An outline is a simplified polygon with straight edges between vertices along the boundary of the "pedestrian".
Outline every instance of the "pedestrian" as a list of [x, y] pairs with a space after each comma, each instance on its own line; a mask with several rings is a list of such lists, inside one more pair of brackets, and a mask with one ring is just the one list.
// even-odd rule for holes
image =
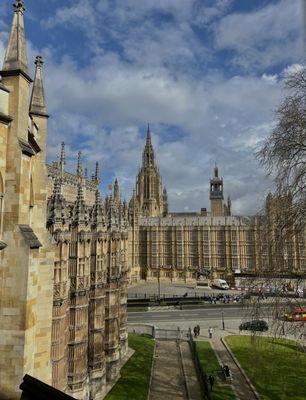
[[193, 330], [194, 334], [195, 339], [197, 336], [197, 327], [195, 326]]
[[197, 325], [197, 331], [198, 337], [200, 334], [200, 327], [201, 326]]
[[209, 375], [209, 379], [208, 377], [210, 385], [210, 389], [212, 392], [213, 388], [214, 380], [214, 376], [213, 375]]
[[213, 334], [213, 328], [211, 327], [210, 326], [208, 330], [209, 336], [210, 340], [211, 339]]

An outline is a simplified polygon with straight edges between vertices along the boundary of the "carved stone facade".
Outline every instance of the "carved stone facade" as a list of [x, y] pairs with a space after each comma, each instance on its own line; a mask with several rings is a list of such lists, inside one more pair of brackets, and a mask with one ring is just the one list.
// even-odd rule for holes
[[[211, 209], [209, 213], [204, 207], [200, 212], [180, 213], [172, 213], [168, 211], [168, 201], [165, 197], [164, 207], [158, 207], [161, 192], [161, 179], [159, 174], [155, 155], [151, 142], [150, 132], [148, 132], [143, 158], [143, 164], [137, 179], [135, 192], [130, 204], [130, 221], [134, 238], [131, 245], [133, 257], [130, 258], [131, 274], [139, 272], [142, 279], [151, 280], [158, 279], [172, 281], [179, 280], [184, 281], [197, 279], [201, 274], [214, 278], [225, 278], [234, 285], [235, 276], [260, 274], [265, 269], [269, 267], [269, 255], [267, 244], [262, 238], [259, 217], [246, 217], [232, 216], [232, 205], [230, 196], [224, 205], [224, 188], [223, 179], [219, 175], [219, 169], [216, 164], [213, 173], [213, 177], [210, 181], [210, 195]], [[288, 259], [291, 265], [283, 273], [290, 274], [299, 272], [305, 275], [306, 271], [306, 251], [305, 234], [294, 235], [288, 244]], [[151, 192], [151, 186], [160, 189], [155, 192]], [[147, 187], [144, 183], [152, 183]]]
[[[126, 313], [128, 268], [127, 266], [128, 230], [128, 217], [126, 205], [121, 203], [118, 182], [114, 186], [114, 194], [102, 202], [99, 191], [98, 163], [92, 181], [88, 181], [83, 174], [81, 155], [79, 152], [77, 171], [76, 175], [70, 174], [66, 177], [65, 164], [65, 149], [62, 143], [61, 160], [59, 166], [48, 167], [49, 185], [54, 189], [48, 201], [47, 226], [57, 245], [55, 256], [52, 346], [52, 362], [53, 366], [52, 385], [76, 398], [102, 398], [105, 393], [106, 383], [115, 380], [119, 373], [119, 362], [127, 351], [127, 317]], [[68, 202], [62, 192], [68, 193]], [[94, 191], [94, 203], [90, 200]]]
[[95, 175], [90, 182], [84, 175], [80, 153], [76, 175], [65, 172], [65, 149], [63, 144], [59, 164], [46, 165], [46, 139], [48, 118], [42, 77], [43, 63], [41, 56], [37, 56], [34, 84], [29, 76], [24, 28], [24, 1], [16, 0], [14, 4], [14, 17], [8, 46], [1, 74], [0, 99], [0, 314], [0, 399], [20, 399], [19, 386], [24, 375], [28, 374], [78, 399], [103, 399], [108, 386], [119, 376], [121, 362], [127, 351], [127, 316], [126, 312], [128, 269], [128, 206], [121, 202], [118, 181], [113, 193], [102, 202], [99, 191], [99, 172], [97, 164]]

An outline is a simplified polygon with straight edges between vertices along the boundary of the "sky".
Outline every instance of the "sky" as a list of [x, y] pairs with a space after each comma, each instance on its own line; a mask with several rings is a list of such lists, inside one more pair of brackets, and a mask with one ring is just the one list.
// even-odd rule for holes
[[[45, 88], [49, 115], [47, 162], [58, 159], [61, 141], [66, 142], [67, 168], [72, 172], [76, 170], [76, 154], [81, 149], [84, 165], [92, 174], [96, 160], [101, 164], [101, 190], [105, 195], [109, 183], [118, 177], [123, 197], [130, 200], [145, 143], [146, 127], [150, 122], [153, 143], [163, 181], [168, 190], [170, 211], [194, 211], [206, 206], [209, 210], [209, 182], [216, 161], [224, 181], [225, 195], [231, 194], [234, 214], [250, 215], [260, 211], [265, 195], [273, 187], [254, 155], [271, 131], [275, 122], [275, 110], [286, 92], [283, 87], [284, 78], [305, 63], [303, 45], [305, 34], [303, 27], [303, 0], [39, 0], [26, 0], [25, 26], [30, 67], [33, 75], [34, 57], [40, 53], [45, 59]], [[0, 61], [3, 59], [12, 17], [12, 0], [0, 0]]]

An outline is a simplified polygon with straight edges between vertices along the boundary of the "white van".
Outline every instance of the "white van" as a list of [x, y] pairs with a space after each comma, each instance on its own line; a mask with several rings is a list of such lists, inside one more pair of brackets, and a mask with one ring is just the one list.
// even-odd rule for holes
[[213, 283], [213, 286], [218, 288], [220, 289], [227, 290], [229, 289], [229, 285], [228, 284], [225, 280], [221, 279], [214, 279], [212, 285]]

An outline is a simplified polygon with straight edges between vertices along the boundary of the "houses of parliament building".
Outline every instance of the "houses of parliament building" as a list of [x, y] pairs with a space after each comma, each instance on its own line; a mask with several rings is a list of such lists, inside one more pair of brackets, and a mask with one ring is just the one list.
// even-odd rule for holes
[[[142, 161], [133, 194], [129, 203], [122, 200], [118, 179], [114, 184], [112, 193], [102, 200], [100, 193], [99, 163], [90, 179], [83, 168], [82, 155], [78, 153], [75, 172], [67, 171], [65, 145], [61, 145], [59, 161], [46, 165], [46, 145], [48, 116], [43, 79], [43, 58], [36, 56], [34, 80], [29, 73], [24, 25], [24, 0], [16, 0], [10, 35], [1, 72], [0, 91], [0, 381], [0, 399], [16, 399], [20, 397], [19, 386], [25, 373], [31, 375], [76, 399], [101, 400], [119, 376], [128, 352], [127, 331], [127, 286], [141, 279], [150, 280], [188, 281], [198, 279], [199, 275], [224, 278], [233, 283], [236, 274], [255, 274], [270, 262], [267, 245], [258, 239], [257, 231], [258, 217], [232, 216], [231, 198], [224, 202], [224, 182], [216, 165], [209, 183], [210, 211], [205, 209], [192, 213], [172, 213], [169, 209], [167, 191], [162, 182], [148, 127]], [[305, 235], [297, 235], [287, 247], [290, 271], [306, 271]]]

